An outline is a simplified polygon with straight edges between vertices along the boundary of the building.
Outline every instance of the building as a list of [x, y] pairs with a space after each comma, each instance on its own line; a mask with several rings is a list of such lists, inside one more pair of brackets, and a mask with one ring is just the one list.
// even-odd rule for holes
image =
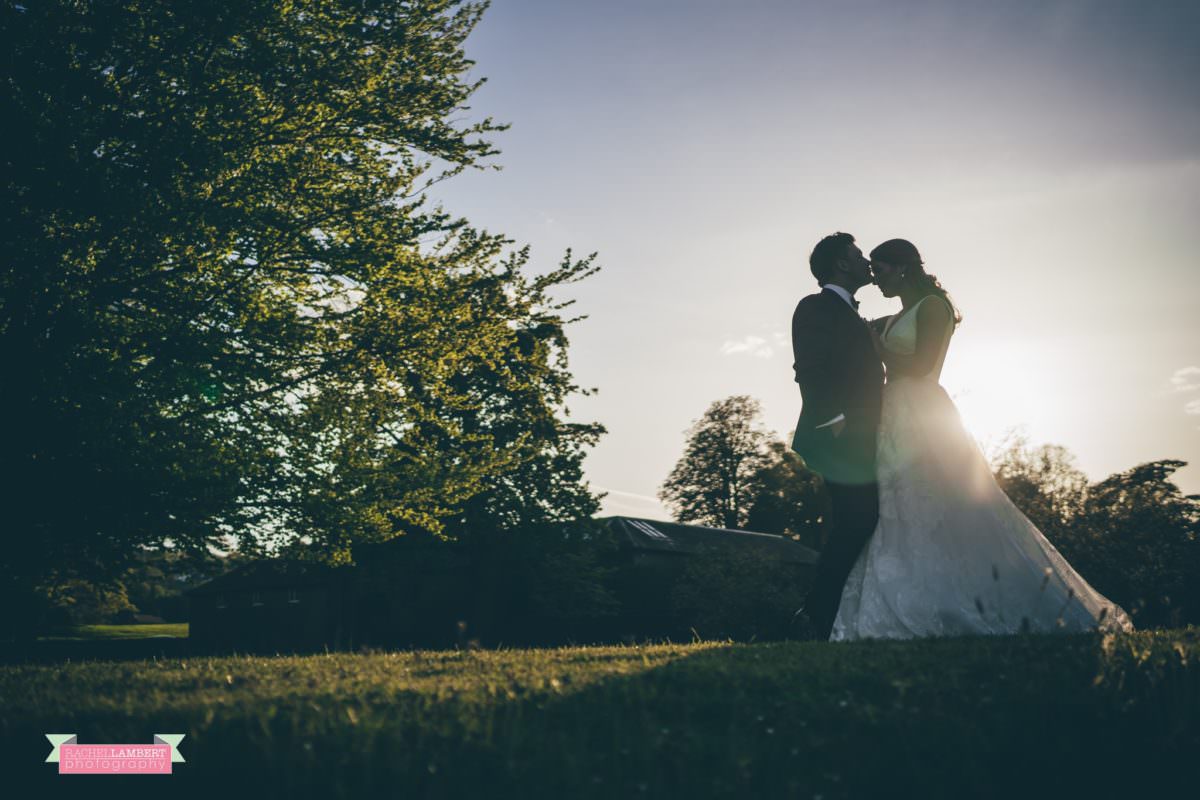
[[248, 651], [311, 651], [328, 647], [335, 650], [348, 644], [343, 624], [347, 610], [345, 594], [348, 574], [319, 564], [280, 560], [265, 560], [244, 565], [187, 592], [189, 604], [189, 641], [202, 649]]
[[672, 591], [703, 558], [720, 562], [736, 556], [751, 557], [762, 569], [806, 587], [819, 554], [789, 537], [617, 516], [487, 535], [448, 544], [431, 536], [409, 535], [356, 551], [356, 566], [332, 568], [310, 563], [276, 560], [247, 564], [189, 592], [192, 641], [203, 649], [252, 651], [306, 651], [362, 647], [446, 647], [466, 644], [523, 646], [689, 637], [691, 625]]

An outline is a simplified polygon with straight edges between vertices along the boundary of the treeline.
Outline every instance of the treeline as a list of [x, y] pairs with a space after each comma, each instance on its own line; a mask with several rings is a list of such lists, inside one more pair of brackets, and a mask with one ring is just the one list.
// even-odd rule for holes
[[[1053, 445], [1034, 447], [1015, 437], [995, 455], [992, 464], [997, 481], [1012, 500], [1096, 589], [1131, 612], [1139, 627], [1170, 626], [1200, 623], [1200, 496], [1183, 494], [1170, 477], [1186, 462], [1166, 460], [1144, 463], [1091, 485], [1067, 449]], [[820, 477], [806, 468], [802, 459], [763, 427], [759, 402], [747, 396], [735, 396], [713, 403], [689, 430], [685, 451], [662, 486], [659, 496], [679, 521], [789, 535], [819, 551], [824, 544], [828, 503]], [[743, 578], [723, 590], [727, 593], [752, 593], [763, 574], [742, 569]]]

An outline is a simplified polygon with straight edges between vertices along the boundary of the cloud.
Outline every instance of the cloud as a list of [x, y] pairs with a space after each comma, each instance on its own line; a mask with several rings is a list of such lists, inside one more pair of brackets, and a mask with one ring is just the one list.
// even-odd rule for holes
[[[1190, 393], [1200, 391], [1200, 366], [1186, 366], [1176, 370], [1169, 380], [1173, 393]], [[1200, 397], [1193, 397], [1186, 402], [1183, 408], [1185, 414], [1191, 416], [1200, 416]]]
[[776, 347], [782, 347], [782, 334], [775, 333], [771, 336], [775, 341], [775, 345], [770, 344], [766, 338], [754, 335], [748, 335], [739, 340], [729, 340], [723, 343], [720, 349], [721, 354], [728, 355], [747, 354], [754, 357], [766, 359], [771, 358], [775, 351]]
[[757, 359], [767, 359], [775, 354], [775, 350], [781, 350], [787, 347], [788, 339], [783, 331], [773, 331], [765, 335], [770, 337], [769, 341], [761, 336], [756, 336], [752, 333], [733, 341], [728, 341], [721, 345], [721, 355], [736, 355], [743, 353], [753, 356]]
[[1179, 392], [1188, 392], [1200, 390], [1200, 366], [1188, 366], [1177, 369], [1171, 377], [1170, 382], [1174, 391]]

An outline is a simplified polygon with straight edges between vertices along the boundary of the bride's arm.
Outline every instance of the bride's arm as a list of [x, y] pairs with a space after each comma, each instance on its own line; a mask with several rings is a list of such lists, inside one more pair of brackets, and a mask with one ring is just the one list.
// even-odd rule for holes
[[889, 373], [922, 376], [928, 374], [933, 368], [939, 355], [947, 328], [952, 322], [948, 304], [944, 302], [923, 302], [917, 313], [917, 333], [915, 351], [910, 355], [897, 354], [879, 346], [880, 356], [887, 368]]

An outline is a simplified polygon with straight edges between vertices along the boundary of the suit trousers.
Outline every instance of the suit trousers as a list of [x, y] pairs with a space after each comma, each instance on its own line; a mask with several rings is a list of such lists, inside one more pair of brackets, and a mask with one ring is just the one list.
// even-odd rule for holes
[[875, 530], [879, 515], [878, 484], [842, 484], [825, 480], [831, 503], [831, 528], [827, 543], [821, 554], [812, 588], [805, 603], [805, 609], [819, 637], [827, 641], [832, 631], [845, 582], [858, 557]]

